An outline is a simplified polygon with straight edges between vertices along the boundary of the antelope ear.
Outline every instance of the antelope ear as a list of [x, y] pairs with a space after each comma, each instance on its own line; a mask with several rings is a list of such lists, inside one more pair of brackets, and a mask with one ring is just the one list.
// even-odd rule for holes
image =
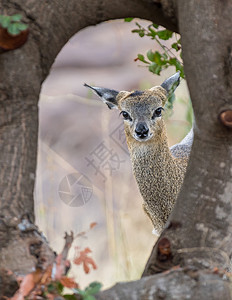
[[164, 81], [161, 85], [162, 89], [163, 87], [169, 95], [173, 93], [179, 84], [180, 82], [180, 73], [179, 71]]
[[117, 96], [119, 92], [117, 91], [105, 88], [97, 87], [93, 87], [85, 83], [84, 86], [89, 88], [93, 90], [101, 99], [108, 107], [110, 109], [118, 109], [118, 105], [116, 99]]

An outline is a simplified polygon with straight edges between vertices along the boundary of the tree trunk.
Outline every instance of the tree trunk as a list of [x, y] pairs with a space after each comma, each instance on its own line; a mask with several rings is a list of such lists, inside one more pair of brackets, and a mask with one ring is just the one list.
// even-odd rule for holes
[[[160, 265], [157, 254], [159, 242], [155, 247], [145, 270], [144, 275], [160, 271], [171, 265], [181, 264], [181, 266], [191, 265], [200, 268], [211, 268], [216, 267], [229, 270], [232, 251], [232, 241], [231, 237], [232, 231], [232, 203], [231, 198], [232, 184], [231, 180], [232, 170], [232, 130], [220, 121], [222, 111], [226, 111], [230, 114], [232, 102], [232, 54], [231, 50], [232, 44], [231, 25], [232, 3], [220, 1], [186, 1], [178, 0], [178, 6], [179, 26], [182, 40], [185, 71], [195, 114], [195, 136], [190, 160], [184, 184], [166, 229], [159, 239], [167, 238], [170, 242], [172, 250], [172, 261]], [[189, 27], [189, 23], [194, 25]]]
[[0, 54], [0, 121], [1, 149], [0, 166], [1, 170], [0, 181], [1, 196], [0, 201], [1, 214], [0, 219], [0, 295], [12, 296], [17, 288], [17, 284], [7, 270], [24, 275], [39, 267], [45, 269], [54, 259], [53, 252], [33, 224], [34, 219], [33, 204], [33, 191], [36, 163], [38, 119], [37, 105], [41, 84], [46, 77], [57, 54], [70, 37], [82, 28], [112, 19], [128, 17], [138, 17], [149, 20], [181, 33], [186, 76], [194, 109], [196, 121], [194, 144], [184, 184], [176, 205], [165, 230], [153, 250], [144, 272], [144, 276], [170, 270], [165, 273], [144, 278], [136, 282], [120, 284], [98, 295], [98, 299], [187, 299], [231, 299], [231, 288], [224, 271], [229, 268], [231, 253], [231, 194], [232, 189], [231, 174], [232, 139], [230, 114], [232, 102], [232, 42], [231, 25], [232, 5], [231, 1], [163, 0], [130, 0], [126, 1], [92, 0], [56, 0], [51, 1], [19, 0], [1, 0], [1, 9], [5, 14], [21, 13], [29, 24], [29, 38], [25, 45], [18, 49]]

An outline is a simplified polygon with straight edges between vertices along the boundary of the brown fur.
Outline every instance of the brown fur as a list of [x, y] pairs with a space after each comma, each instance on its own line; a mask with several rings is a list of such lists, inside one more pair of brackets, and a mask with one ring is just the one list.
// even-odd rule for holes
[[[167, 100], [167, 94], [170, 90], [170, 86], [179, 82], [179, 74], [177, 73], [164, 82], [161, 86], [157, 86], [149, 90], [128, 92], [124, 91], [119, 92], [112, 90], [85, 85], [95, 91], [107, 105], [110, 109], [116, 108], [129, 114], [130, 118], [126, 118], [124, 122], [125, 133], [133, 167], [133, 171], [143, 199], [143, 206], [145, 211], [153, 223], [156, 232], [160, 233], [164, 226], [172, 210], [183, 182], [193, 138], [193, 132], [192, 130], [183, 141], [169, 149], [167, 138], [166, 127], [162, 116], [153, 114], [160, 108], [164, 108]], [[138, 124], [144, 123], [149, 130], [147, 136], [142, 138], [136, 132]]]
[[[173, 156], [168, 146], [166, 127], [162, 117], [154, 123], [153, 130], [154, 134], [152, 138], [145, 142], [140, 142], [134, 139], [131, 126], [125, 121], [125, 132], [135, 177], [144, 201], [143, 206], [145, 211], [153, 223], [156, 230], [159, 234], [166, 222], [172, 210], [181, 187], [185, 173], [188, 160], [188, 156], [184, 153], [182, 153], [183, 158], [177, 158]], [[117, 98], [119, 109], [129, 111], [133, 114], [143, 114], [142, 105], [155, 107], [164, 106], [167, 99], [165, 90], [161, 87], [158, 87], [152, 90], [146, 91], [141, 95], [130, 98], [130, 94], [125, 95], [120, 93]]]

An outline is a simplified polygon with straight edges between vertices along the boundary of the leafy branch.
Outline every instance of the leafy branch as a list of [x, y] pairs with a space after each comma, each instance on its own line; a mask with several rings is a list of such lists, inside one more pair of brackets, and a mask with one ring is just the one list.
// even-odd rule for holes
[[[163, 52], [149, 50], [146, 54], [146, 59], [143, 54], [138, 54], [135, 61], [140, 61], [146, 64], [149, 69], [149, 71], [155, 74], [160, 75], [161, 71], [168, 68], [170, 66], [174, 66], [176, 69], [176, 71], [180, 71], [180, 75], [183, 79], [185, 77], [184, 74], [183, 64], [179, 57], [182, 58], [181, 47], [181, 40], [178, 35], [171, 31], [166, 29], [159, 29], [160, 27], [159, 25], [153, 24], [148, 25], [146, 28], [141, 25], [137, 22], [136, 23], [137, 28], [132, 30], [132, 33], [137, 33], [141, 37], [147, 36], [156, 41], [161, 48], [162, 48]], [[170, 48], [163, 44], [162, 41], [171, 39], [171, 38], [176, 40], [172, 43]], [[134, 18], [126, 18], [125, 21], [130, 23]]]
[[18, 14], [16, 14], [11, 16], [4, 15], [0, 15], [0, 26], [5, 29], [6, 29], [9, 34], [13, 35], [17, 35], [28, 28], [28, 25], [22, 22], [21, 23], [22, 15]]
[[68, 300], [75, 300], [78, 298], [75, 296], [80, 295], [82, 300], [94, 300], [96, 299], [94, 295], [98, 293], [102, 287], [102, 284], [98, 282], [95, 281], [95, 282], [90, 283], [88, 287], [87, 287], [83, 290], [82, 290], [78, 288], [73, 289], [74, 294], [67, 294], [63, 295], [64, 298]]

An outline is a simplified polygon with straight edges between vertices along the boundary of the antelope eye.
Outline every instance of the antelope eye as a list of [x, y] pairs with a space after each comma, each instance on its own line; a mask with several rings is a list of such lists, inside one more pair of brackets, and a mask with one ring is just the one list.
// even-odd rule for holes
[[160, 107], [155, 110], [153, 115], [152, 118], [153, 119], [156, 117], [160, 117], [162, 115], [162, 111], [163, 109], [164, 108]]
[[121, 111], [120, 115], [121, 113], [122, 115], [125, 120], [129, 120], [132, 121], [132, 119], [129, 114], [125, 111]]

